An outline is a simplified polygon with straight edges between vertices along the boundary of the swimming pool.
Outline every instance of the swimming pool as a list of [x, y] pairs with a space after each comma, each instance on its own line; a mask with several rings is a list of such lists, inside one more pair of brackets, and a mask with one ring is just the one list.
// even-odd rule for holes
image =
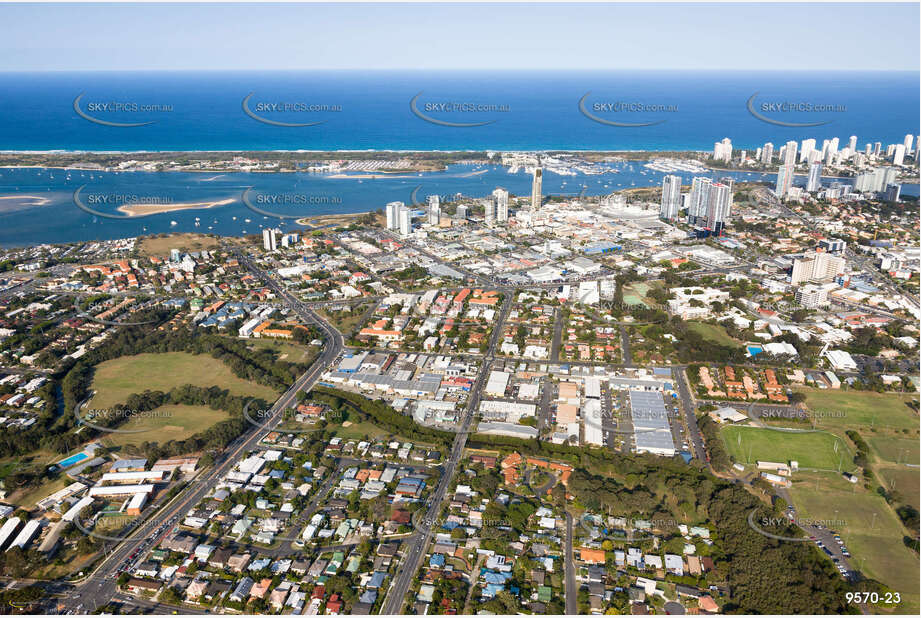
[[62, 468], [66, 468], [71, 466], [89, 457], [86, 453], [81, 452], [67, 458], [63, 460], [59, 461], [57, 465]]
[[747, 348], [749, 355], [749, 356], [753, 357], [763, 352], [763, 348], [759, 346], [748, 346]]

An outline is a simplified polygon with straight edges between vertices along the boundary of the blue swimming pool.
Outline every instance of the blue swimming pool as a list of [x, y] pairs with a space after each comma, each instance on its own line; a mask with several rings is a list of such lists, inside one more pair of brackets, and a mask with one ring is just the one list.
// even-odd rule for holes
[[763, 352], [763, 348], [759, 346], [748, 346], [747, 348], [748, 350], [749, 356], [753, 357]]
[[81, 452], [71, 456], [63, 460], [59, 461], [57, 465], [62, 468], [66, 468], [71, 466], [89, 457], [86, 453]]

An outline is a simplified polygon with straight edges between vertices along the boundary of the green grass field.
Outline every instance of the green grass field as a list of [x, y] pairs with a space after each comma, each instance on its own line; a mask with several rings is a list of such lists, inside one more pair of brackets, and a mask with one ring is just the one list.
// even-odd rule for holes
[[905, 404], [916, 397], [909, 394], [896, 394], [849, 390], [817, 389], [804, 388], [799, 390], [807, 394], [806, 405], [817, 414], [818, 425], [827, 428], [854, 428], [858, 426], [882, 429], [918, 429], [918, 417]]
[[[842, 525], [835, 526], [852, 555], [851, 564], [869, 577], [880, 581], [901, 594], [903, 603], [896, 608], [889, 608], [896, 613], [917, 615], [919, 608], [919, 563], [916, 555], [903, 545], [902, 537], [905, 532], [902, 524], [880, 496], [870, 493], [861, 486], [850, 484], [839, 475], [830, 473], [804, 473], [790, 490], [800, 518], [834, 520], [842, 521]], [[887, 609], [881, 606], [872, 610]]]
[[738, 347], [742, 345], [741, 341], [736, 340], [729, 336], [724, 327], [702, 322], [690, 321], [686, 323], [690, 329], [699, 334], [705, 339], [713, 342], [719, 345], [729, 347]]
[[360, 422], [354, 422], [345, 427], [341, 425], [335, 424], [328, 426], [327, 429], [333, 431], [335, 435], [345, 440], [357, 440], [362, 439], [367, 436], [372, 439], [380, 438], [389, 435], [384, 429], [370, 422], [364, 421]]
[[921, 447], [917, 439], [879, 436], [872, 436], [865, 438], [872, 450], [880, 460], [885, 462], [900, 463], [918, 464], [921, 457]]
[[138, 445], [146, 441], [164, 443], [170, 440], [183, 440], [229, 417], [226, 412], [212, 409], [206, 406], [166, 405], [156, 409], [146, 416], [136, 416], [120, 425], [118, 429], [132, 431], [132, 433], [108, 433], [103, 441], [108, 447], [118, 447], [130, 444]]
[[[730, 426], [722, 429], [721, 434], [728, 451], [736, 462], [754, 464], [757, 460], [787, 463], [791, 460], [798, 460], [799, 467], [828, 470], [837, 470], [840, 464], [842, 471], [850, 471], [853, 467], [853, 455], [845, 441], [827, 432], [813, 432], [795, 433], [763, 428], [740, 426]], [[838, 453], [835, 452], [835, 442], [838, 442]]]
[[903, 497], [904, 501], [921, 512], [921, 489], [919, 489], [919, 476], [921, 472], [916, 468], [899, 467], [893, 466], [891, 467], [877, 467], [876, 471], [885, 486], [889, 489], [894, 489], [900, 493]]
[[174, 387], [189, 384], [204, 387], [217, 386], [228, 389], [232, 394], [260, 397], [273, 402], [278, 395], [268, 387], [247, 381], [235, 376], [227, 365], [207, 355], [195, 355], [183, 352], [172, 352], [160, 354], [143, 354], [122, 357], [101, 363], [97, 366], [92, 385], [96, 393], [86, 409], [106, 409], [120, 403], [124, 403], [129, 395], [147, 390], [167, 391]]

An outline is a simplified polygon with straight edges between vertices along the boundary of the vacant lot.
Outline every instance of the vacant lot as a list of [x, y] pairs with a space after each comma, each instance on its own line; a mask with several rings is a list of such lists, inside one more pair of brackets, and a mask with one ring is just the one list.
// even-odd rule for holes
[[663, 284], [660, 280], [651, 282], [633, 282], [625, 285], [623, 289], [623, 294], [624, 304], [629, 305], [644, 304], [647, 308], [657, 305], [656, 301], [646, 295], [654, 288], [661, 288]]
[[711, 341], [719, 345], [727, 347], [738, 347], [742, 343], [729, 336], [724, 327], [717, 325], [710, 324], [702, 322], [689, 321], [687, 324], [690, 329], [700, 335], [706, 340]]
[[814, 389], [799, 389], [807, 395], [806, 405], [813, 411], [817, 413], [819, 426], [830, 428], [846, 428], [867, 427], [882, 429], [917, 429], [918, 417], [906, 404], [916, 397], [909, 394], [894, 394], [852, 390]]
[[144, 237], [140, 242], [138, 248], [139, 253], [144, 256], [156, 256], [161, 257], [168, 256], [172, 248], [187, 252], [215, 249], [219, 246], [218, 238], [205, 235], [191, 233], [193, 234], [172, 234], [161, 237]]
[[310, 363], [316, 356], [319, 350], [319, 346], [306, 346], [287, 341], [258, 338], [249, 340], [248, 345], [251, 349], [269, 349], [278, 353], [277, 360], [293, 363]]
[[840, 466], [842, 471], [850, 471], [853, 467], [853, 456], [845, 441], [832, 434], [823, 431], [813, 432], [793, 432], [753, 427], [731, 426], [723, 428], [721, 433], [728, 450], [736, 462], [754, 464], [757, 460], [787, 463], [791, 460], [797, 461], [800, 467], [827, 470], [837, 470]]
[[168, 391], [177, 386], [191, 384], [202, 387], [216, 386], [229, 390], [231, 394], [258, 397], [274, 402], [278, 395], [267, 387], [244, 380], [235, 376], [227, 365], [207, 355], [195, 355], [180, 351], [160, 354], [143, 354], [121, 357], [97, 365], [92, 387], [97, 393], [85, 408], [90, 409], [106, 409], [120, 403], [124, 403], [129, 395], [147, 390]]
[[[903, 545], [902, 538], [905, 531], [899, 520], [881, 497], [845, 481], [839, 474], [805, 474], [791, 489], [792, 498], [801, 518], [839, 520], [844, 522], [836, 528], [852, 555], [851, 564], [869, 577], [879, 580], [901, 594], [903, 604], [895, 608], [896, 613], [917, 615], [919, 607], [919, 568], [917, 556]], [[885, 608], [872, 608], [871, 613]]]
[[110, 447], [117, 447], [129, 444], [139, 445], [144, 442], [157, 442], [162, 444], [170, 440], [182, 440], [208, 428], [229, 417], [226, 412], [203, 406], [167, 405], [151, 411], [142, 416], [133, 417], [119, 426], [119, 432], [108, 434], [103, 441]]

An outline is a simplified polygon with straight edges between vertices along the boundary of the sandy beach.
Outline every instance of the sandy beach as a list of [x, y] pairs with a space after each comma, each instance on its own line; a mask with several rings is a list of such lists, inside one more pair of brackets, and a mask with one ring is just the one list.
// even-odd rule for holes
[[51, 199], [42, 196], [26, 195], [8, 195], [6, 196], [0, 196], [0, 200], [20, 200], [24, 201], [31, 200], [31, 202], [23, 205], [30, 207], [35, 206], [43, 206], [51, 203]]
[[117, 210], [129, 216], [138, 216], [167, 213], [172, 212], [191, 209], [208, 209], [222, 206], [230, 204], [236, 201], [235, 197], [227, 199], [207, 202], [191, 202], [167, 204], [128, 204], [120, 206]]

